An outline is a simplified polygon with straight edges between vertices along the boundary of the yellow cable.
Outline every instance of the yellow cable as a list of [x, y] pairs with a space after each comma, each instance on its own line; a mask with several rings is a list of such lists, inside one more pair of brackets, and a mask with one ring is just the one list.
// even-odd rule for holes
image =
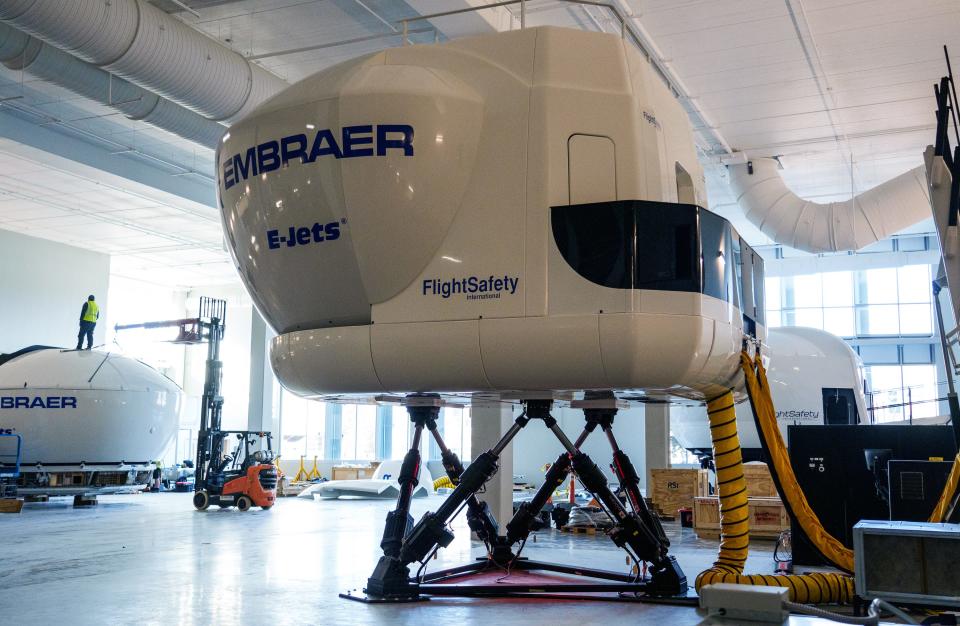
[[958, 453], [954, 461], [952, 469], [940, 498], [929, 519], [930, 522], [939, 523], [944, 522], [948, 507], [952, 501], [955, 494], [960, 483], [960, 453]]
[[755, 361], [744, 351], [741, 358], [747, 389], [760, 435], [770, 456], [773, 474], [785, 504], [811, 542], [824, 557], [837, 568], [847, 572], [854, 572], [854, 552], [827, 532], [808, 502], [796, 479], [776, 418], [766, 374], [758, 353]]
[[442, 488], [454, 488], [454, 484], [448, 476], [444, 476], [437, 479], [433, 482], [433, 486], [434, 490]]
[[725, 583], [788, 587], [789, 598], [794, 602], [813, 603], [849, 602], [854, 596], [854, 581], [849, 576], [833, 573], [815, 573], [803, 575], [744, 575], [743, 571], [749, 548], [749, 505], [743, 469], [742, 456], [736, 424], [735, 402], [731, 391], [707, 403], [716, 470], [720, 509], [721, 539], [718, 557], [713, 566], [698, 575], [695, 586], [698, 591], [706, 584]]

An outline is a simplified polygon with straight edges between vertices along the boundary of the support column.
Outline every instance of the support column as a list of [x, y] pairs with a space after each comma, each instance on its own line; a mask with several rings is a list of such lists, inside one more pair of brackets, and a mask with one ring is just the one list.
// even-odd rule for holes
[[[274, 423], [273, 408], [273, 389], [274, 379], [268, 359], [268, 337], [270, 333], [265, 322], [256, 309], [252, 306], [251, 317], [250, 348], [250, 370], [247, 430], [256, 431], [272, 431], [275, 436], [279, 435]], [[274, 440], [274, 450], [279, 442]]]
[[645, 460], [646, 470], [644, 474], [648, 491], [650, 483], [650, 469], [664, 469], [670, 467], [670, 431], [669, 404], [651, 404], [644, 405], [645, 443]]
[[[472, 458], [491, 448], [513, 424], [513, 410], [512, 405], [485, 398], [475, 397], [471, 405], [471, 442]], [[486, 502], [497, 520], [505, 521], [512, 517], [513, 488], [513, 444], [509, 443], [500, 456], [499, 471], [486, 485], [486, 492], [477, 497]]]

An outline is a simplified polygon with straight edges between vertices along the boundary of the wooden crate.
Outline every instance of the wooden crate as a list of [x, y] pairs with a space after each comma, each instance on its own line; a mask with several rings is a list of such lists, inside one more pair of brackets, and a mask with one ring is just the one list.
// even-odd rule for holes
[[[749, 497], [748, 502], [750, 533], [751, 539], [776, 539], [782, 531], [790, 529], [790, 521], [783, 504], [779, 498], [761, 497]], [[719, 499], [715, 497], [697, 497], [694, 502], [694, 528], [698, 537], [702, 538], [719, 539], [720, 527]]]
[[23, 506], [23, 500], [17, 499], [8, 499], [0, 499], [0, 513], [20, 513]]
[[767, 464], [760, 462], [752, 462], [743, 464], [743, 469], [746, 482], [748, 496], [753, 497], [779, 497], [778, 493]]
[[332, 480], [355, 480], [372, 478], [379, 464], [377, 461], [367, 467], [345, 466], [334, 466], [331, 471]]
[[674, 468], [670, 469], [651, 469], [647, 492], [658, 515], [667, 518], [673, 518], [677, 516], [678, 509], [692, 507], [696, 498], [710, 495], [710, 475], [707, 470], [699, 469], [683, 469]]

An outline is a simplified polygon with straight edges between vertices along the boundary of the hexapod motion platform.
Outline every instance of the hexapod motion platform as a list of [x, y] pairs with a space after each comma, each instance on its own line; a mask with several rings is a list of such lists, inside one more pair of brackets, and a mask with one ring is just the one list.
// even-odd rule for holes
[[[477, 457], [465, 471], [457, 456], [445, 446], [436, 426], [442, 399], [436, 394], [424, 394], [407, 397], [408, 412], [415, 428], [411, 447], [404, 459], [399, 480], [401, 490], [395, 509], [388, 514], [381, 547], [384, 553], [366, 584], [364, 597], [354, 593], [340, 594], [345, 598], [370, 602], [401, 602], [422, 600], [426, 596], [527, 596], [533, 594], [619, 592], [623, 598], [686, 599], [688, 581], [674, 558], [668, 554], [669, 542], [656, 515], [652, 514], [640, 493], [637, 472], [611, 432], [618, 405], [611, 393], [580, 402], [587, 422], [576, 442], [571, 442], [550, 414], [552, 400], [525, 400], [523, 411], [495, 445]], [[629, 554], [636, 566], [633, 575], [529, 560], [520, 556], [538, 512], [572, 471], [615, 523], [608, 536]], [[497, 472], [500, 454], [518, 433], [533, 420], [542, 421], [566, 449], [551, 466], [534, 498], [522, 504], [506, 526], [506, 535], [499, 534], [499, 526], [486, 503], [479, 501], [476, 495]], [[441, 450], [444, 468], [456, 487], [436, 512], [427, 512], [415, 526], [409, 513], [410, 495], [416, 485], [421, 464], [420, 441], [424, 427], [431, 433]], [[438, 549], [448, 546], [455, 537], [447, 527], [465, 506], [469, 527], [486, 546], [487, 556], [472, 564], [425, 574], [426, 564]], [[505, 571], [538, 571], [577, 576], [577, 582], [492, 585], [463, 583], [464, 576], [482, 573], [493, 568]], [[597, 425], [606, 435], [613, 451], [613, 469], [628, 498], [625, 505], [611, 489], [602, 471], [580, 447]], [[420, 563], [420, 570], [411, 577], [410, 565]], [[588, 579], [599, 579], [608, 582], [584, 582]], [[458, 584], [444, 584], [459, 578]]]

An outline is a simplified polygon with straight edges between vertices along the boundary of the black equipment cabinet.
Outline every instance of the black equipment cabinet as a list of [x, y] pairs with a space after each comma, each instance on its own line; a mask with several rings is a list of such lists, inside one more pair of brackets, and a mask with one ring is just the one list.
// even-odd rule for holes
[[[862, 520], [890, 520], [888, 464], [877, 463], [877, 472], [868, 468], [866, 451], [872, 451], [870, 457], [902, 461], [927, 461], [934, 457], [952, 461], [957, 451], [951, 426], [849, 425], [806, 425], [788, 427], [789, 456], [800, 487], [826, 530], [849, 548], [853, 546], [853, 525]], [[794, 563], [808, 565], [827, 564], [793, 519], [791, 525]]]

